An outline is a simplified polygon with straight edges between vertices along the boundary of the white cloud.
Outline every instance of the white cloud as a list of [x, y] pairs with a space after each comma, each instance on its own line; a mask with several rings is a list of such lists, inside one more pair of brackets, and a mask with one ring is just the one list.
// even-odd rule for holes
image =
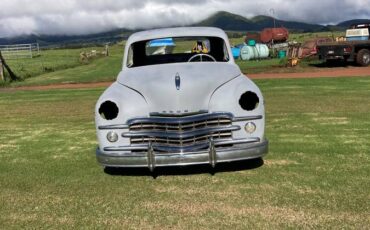
[[367, 8], [370, 4], [370, 0], [328, 0], [324, 1], [316, 0], [274, 0], [254, 1], [236, 0], [229, 2], [218, 0], [181, 0], [177, 1], [169, 0], [91, 0], [87, 1], [77, 0], [2, 0], [0, 6], [0, 37], [34, 33], [43, 34], [84, 34], [105, 31], [116, 28], [127, 28], [131, 29], [190, 24], [203, 19], [220, 10], [228, 11], [248, 17], [259, 15], [269, 15], [274, 8], [275, 16], [280, 19], [301, 21], [320, 24], [333, 23], [355, 18], [370, 18], [370, 12]]

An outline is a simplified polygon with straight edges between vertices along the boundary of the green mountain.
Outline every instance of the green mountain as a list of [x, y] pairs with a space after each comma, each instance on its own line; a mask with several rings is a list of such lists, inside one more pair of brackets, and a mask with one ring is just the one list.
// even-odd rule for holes
[[[195, 24], [195, 26], [209, 26], [218, 27], [230, 31], [260, 31], [265, 28], [274, 26], [274, 18], [262, 15], [254, 17], [250, 19], [234, 14], [227, 12], [221, 11], [200, 22]], [[276, 27], [282, 26], [292, 30], [300, 31], [304, 32], [309, 31], [320, 31], [325, 30], [325, 26], [313, 24], [304, 23], [300, 22], [288, 21], [280, 20], [276, 19], [275, 22]]]
[[347, 28], [354, 24], [370, 24], [370, 19], [353, 19], [355, 20], [350, 20], [342, 22], [337, 25], [339, 27]]
[[253, 22], [239, 15], [233, 14], [226, 12], [219, 12], [200, 22], [195, 24], [194, 26], [209, 26], [221, 28], [225, 30], [244, 30], [249, 27], [253, 26]]
[[71, 48], [76, 47], [96, 45], [101, 45], [107, 43], [113, 43], [127, 39], [133, 32], [129, 30], [123, 29], [118, 29], [110, 31], [95, 34], [81, 35], [34, 35], [36, 34], [18, 36], [14, 37], [6, 38], [0, 38], [0, 45], [13, 44], [39, 43], [40, 46], [47, 47], [69, 47]]

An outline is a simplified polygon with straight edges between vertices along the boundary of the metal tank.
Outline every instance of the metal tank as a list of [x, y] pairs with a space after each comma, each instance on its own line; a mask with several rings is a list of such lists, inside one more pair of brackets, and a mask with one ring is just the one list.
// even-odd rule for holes
[[269, 49], [267, 45], [258, 43], [254, 46], [250, 46], [246, 45], [242, 47], [240, 52], [240, 56], [242, 60], [246, 60], [261, 59], [269, 57]]
[[271, 43], [272, 41], [275, 43], [281, 43], [287, 41], [289, 37], [289, 33], [287, 29], [283, 27], [279, 27], [281, 28], [266, 28], [262, 31], [260, 36], [261, 38], [262, 43]]

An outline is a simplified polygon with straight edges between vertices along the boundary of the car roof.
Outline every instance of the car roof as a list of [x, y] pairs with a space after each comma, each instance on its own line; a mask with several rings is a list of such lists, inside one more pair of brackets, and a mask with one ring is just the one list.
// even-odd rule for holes
[[196, 36], [218, 37], [222, 38], [227, 41], [227, 36], [225, 32], [222, 30], [218, 28], [212, 27], [176, 27], [174, 28], [168, 28], [148, 30], [140, 32], [135, 33], [130, 36], [127, 42], [127, 43], [131, 44], [136, 42], [138, 41], [142, 41], [161, 38], [178, 37]]

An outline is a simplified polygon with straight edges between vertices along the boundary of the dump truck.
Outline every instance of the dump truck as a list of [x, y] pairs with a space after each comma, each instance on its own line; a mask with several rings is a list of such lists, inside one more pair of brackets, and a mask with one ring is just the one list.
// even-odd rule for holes
[[346, 32], [346, 36], [345, 41], [338, 41], [318, 44], [317, 48], [319, 59], [329, 62], [337, 61], [354, 62], [361, 66], [369, 66], [370, 62], [370, 24], [357, 24], [351, 26]]

